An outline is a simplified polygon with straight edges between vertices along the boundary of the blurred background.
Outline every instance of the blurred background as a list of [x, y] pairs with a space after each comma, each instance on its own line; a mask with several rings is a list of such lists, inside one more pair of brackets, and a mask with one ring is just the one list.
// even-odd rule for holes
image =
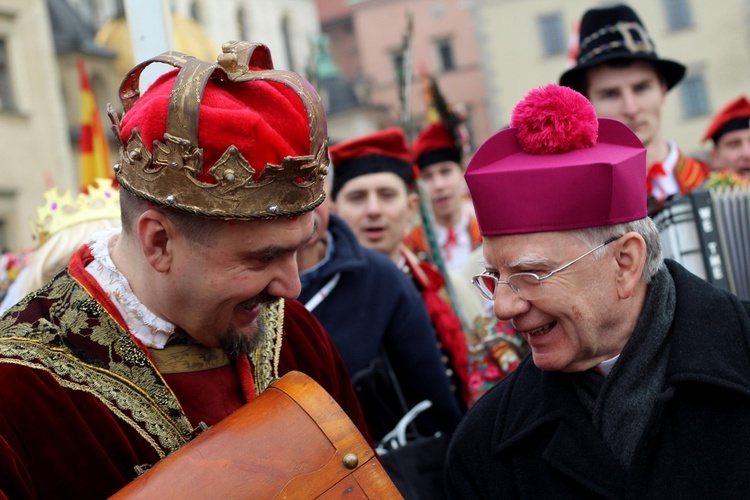
[[[464, 116], [469, 147], [472, 151], [493, 133], [507, 125], [513, 106], [532, 88], [556, 81], [569, 64], [578, 21], [587, 8], [614, 3], [583, 0], [282, 0], [153, 0], [150, 5], [167, 13], [170, 48], [214, 61], [225, 41], [239, 39], [262, 42], [270, 47], [276, 68], [293, 70], [306, 76], [320, 90], [327, 109], [331, 141], [338, 141], [398, 124], [412, 137], [428, 121], [429, 93], [424, 90], [432, 77], [449, 105]], [[53, 186], [77, 192], [90, 165], [90, 134], [100, 127], [108, 145], [108, 167], [115, 162], [117, 151], [106, 112], [107, 102], [121, 113], [117, 91], [124, 73], [136, 63], [128, 24], [143, 22], [148, 13], [127, 17], [125, 0], [0, 0], [0, 251], [17, 251], [32, 244], [29, 224], [43, 200], [42, 193]], [[687, 154], [704, 158], [708, 147], [699, 141], [712, 115], [728, 101], [750, 90], [750, 0], [634, 0], [626, 2], [637, 11], [654, 41], [659, 56], [681, 62], [689, 68], [686, 77], [668, 96], [663, 125], [666, 137], [674, 139]]]

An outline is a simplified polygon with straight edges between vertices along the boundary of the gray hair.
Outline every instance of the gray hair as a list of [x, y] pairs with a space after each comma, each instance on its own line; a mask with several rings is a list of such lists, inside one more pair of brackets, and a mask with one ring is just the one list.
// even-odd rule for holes
[[[588, 246], [592, 248], [611, 238], [621, 236], [629, 232], [636, 232], [644, 238], [646, 245], [646, 262], [642, 278], [647, 284], [658, 271], [663, 261], [660, 236], [658, 228], [651, 218], [646, 217], [641, 219], [621, 224], [588, 228], [571, 231], [571, 235], [580, 240]], [[593, 253], [595, 259], [601, 258], [606, 252], [606, 246]]]

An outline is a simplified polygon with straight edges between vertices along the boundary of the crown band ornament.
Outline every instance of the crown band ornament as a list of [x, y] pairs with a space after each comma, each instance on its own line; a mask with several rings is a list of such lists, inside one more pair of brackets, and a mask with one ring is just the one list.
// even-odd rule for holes
[[[126, 144], [122, 141], [120, 121], [110, 104], [108, 112], [120, 149], [120, 160], [114, 169], [120, 185], [134, 194], [160, 205], [173, 207], [196, 215], [226, 219], [263, 219], [297, 215], [311, 211], [324, 200], [323, 180], [328, 171], [328, 142], [325, 115], [321, 99], [311, 84], [295, 73], [273, 69], [270, 50], [264, 44], [244, 42], [229, 42], [224, 44], [216, 63], [210, 63], [176, 52], [167, 52], [137, 65], [126, 76], [120, 88], [120, 99], [126, 114], [140, 98], [139, 77], [144, 68], [155, 61], [181, 68], [171, 91], [166, 130], [163, 141], [154, 141], [153, 153], [147, 148], [136, 126]], [[310, 152], [306, 155], [285, 157], [280, 165], [268, 164], [258, 173], [236, 147], [232, 144], [207, 172], [203, 173], [203, 150], [198, 143], [198, 120], [203, 90], [211, 77], [234, 82], [267, 81], [280, 83], [296, 92], [306, 111], [309, 129]], [[207, 174], [216, 182], [203, 182]]]
[[53, 235], [69, 227], [85, 222], [102, 219], [120, 219], [119, 190], [113, 187], [112, 179], [96, 178], [95, 184], [89, 185], [87, 194], [80, 193], [75, 199], [68, 190], [62, 195], [56, 187], [44, 193], [45, 204], [37, 208], [37, 219], [32, 229], [32, 233], [39, 247], [43, 244]]

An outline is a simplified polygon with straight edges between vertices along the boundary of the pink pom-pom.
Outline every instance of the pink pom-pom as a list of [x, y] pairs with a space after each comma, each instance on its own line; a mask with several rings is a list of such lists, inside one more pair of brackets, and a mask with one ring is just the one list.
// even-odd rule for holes
[[598, 122], [595, 110], [589, 101], [581, 94], [567, 87], [551, 84], [529, 92], [525, 98], [517, 104], [512, 113], [511, 126], [516, 128], [518, 141], [524, 152], [535, 155], [564, 153], [572, 150], [592, 147], [596, 142], [598, 134]]

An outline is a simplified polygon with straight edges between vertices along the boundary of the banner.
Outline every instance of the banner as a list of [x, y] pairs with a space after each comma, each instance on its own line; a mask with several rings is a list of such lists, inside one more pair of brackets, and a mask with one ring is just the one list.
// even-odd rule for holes
[[113, 174], [108, 142], [104, 132], [94, 94], [84, 66], [84, 62], [80, 57], [77, 61], [81, 93], [80, 100], [80, 145], [79, 149], [80, 159], [79, 185], [82, 192], [87, 192], [87, 187], [93, 183], [96, 178], [112, 178]]

